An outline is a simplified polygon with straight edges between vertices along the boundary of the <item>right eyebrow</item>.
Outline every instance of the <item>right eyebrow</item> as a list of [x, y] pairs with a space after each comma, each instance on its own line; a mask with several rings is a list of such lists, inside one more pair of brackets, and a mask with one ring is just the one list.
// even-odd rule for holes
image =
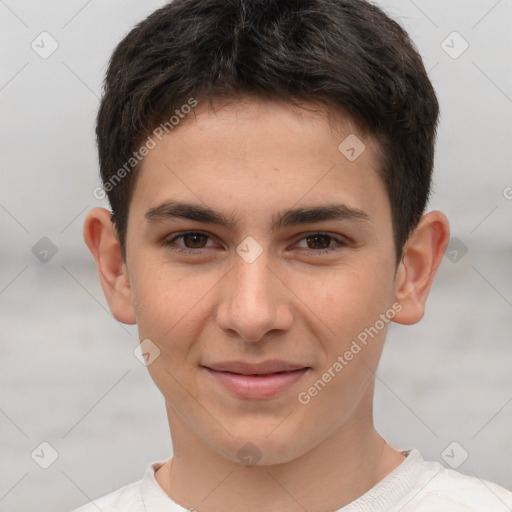
[[157, 206], [147, 210], [144, 216], [147, 221], [151, 223], [156, 223], [175, 218], [181, 218], [206, 223], [219, 225], [227, 228], [233, 230], [237, 227], [238, 223], [233, 217], [229, 217], [208, 207], [198, 204], [177, 201], [171, 200], [167, 200]]

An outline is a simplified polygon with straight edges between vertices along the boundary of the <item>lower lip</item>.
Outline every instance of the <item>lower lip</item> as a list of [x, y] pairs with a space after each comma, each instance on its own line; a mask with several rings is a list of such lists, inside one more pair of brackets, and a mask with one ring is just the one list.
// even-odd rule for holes
[[205, 367], [208, 373], [212, 376], [226, 388], [238, 396], [244, 398], [248, 398], [259, 399], [272, 397], [288, 388], [300, 380], [304, 374], [308, 371], [308, 368], [293, 371], [261, 375], [244, 375], [228, 372], [216, 371]]

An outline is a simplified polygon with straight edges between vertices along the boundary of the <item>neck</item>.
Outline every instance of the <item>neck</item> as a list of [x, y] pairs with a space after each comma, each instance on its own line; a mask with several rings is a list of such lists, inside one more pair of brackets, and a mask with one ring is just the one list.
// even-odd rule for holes
[[273, 512], [277, 511], [294, 512], [327, 512], [339, 509], [361, 496], [386, 476], [404, 460], [404, 456], [389, 446], [375, 430], [372, 419], [366, 428], [362, 428], [360, 418], [334, 432], [312, 449], [291, 461], [279, 464], [247, 467], [223, 456], [198, 437], [168, 408], [175, 455], [156, 472], [156, 479], [160, 486], [172, 499], [183, 507], [205, 512], [222, 512], [229, 510], [252, 512]]

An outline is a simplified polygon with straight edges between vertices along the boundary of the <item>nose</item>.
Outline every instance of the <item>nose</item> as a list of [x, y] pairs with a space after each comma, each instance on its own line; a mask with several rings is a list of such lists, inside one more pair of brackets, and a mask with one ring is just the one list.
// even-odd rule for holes
[[284, 282], [283, 270], [276, 265], [271, 266], [265, 250], [255, 261], [248, 263], [241, 258], [235, 262], [233, 267], [227, 276], [220, 291], [220, 302], [217, 311], [217, 323], [220, 328], [231, 333], [236, 333], [243, 341], [256, 342], [266, 338], [267, 333], [274, 331], [286, 331], [292, 325], [293, 319], [290, 301], [291, 292]]

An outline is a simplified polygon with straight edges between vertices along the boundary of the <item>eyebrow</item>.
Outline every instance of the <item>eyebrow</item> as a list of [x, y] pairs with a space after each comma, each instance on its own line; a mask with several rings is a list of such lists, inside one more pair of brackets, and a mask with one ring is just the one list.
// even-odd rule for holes
[[[234, 232], [240, 224], [234, 215], [228, 215], [199, 204], [168, 200], [147, 210], [144, 217], [149, 224], [158, 223], [175, 218], [179, 218], [217, 225], [224, 227]], [[327, 204], [316, 206], [290, 209], [279, 212], [273, 216], [270, 228], [274, 231], [290, 226], [330, 220], [344, 220], [361, 222], [370, 222], [368, 214], [362, 210], [350, 207], [343, 204]]]

